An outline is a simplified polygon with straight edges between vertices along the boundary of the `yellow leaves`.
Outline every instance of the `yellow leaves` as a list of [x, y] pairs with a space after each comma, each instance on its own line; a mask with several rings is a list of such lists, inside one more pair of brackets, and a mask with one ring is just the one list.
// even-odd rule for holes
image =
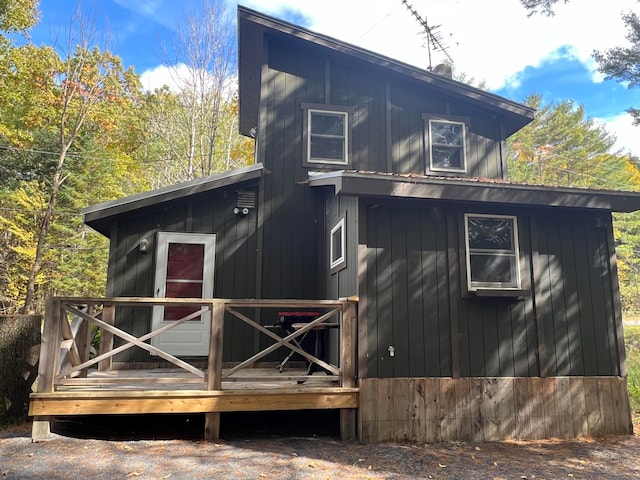
[[25, 31], [36, 24], [39, 16], [38, 5], [38, 0], [5, 0], [0, 11], [0, 31], [11, 33]]

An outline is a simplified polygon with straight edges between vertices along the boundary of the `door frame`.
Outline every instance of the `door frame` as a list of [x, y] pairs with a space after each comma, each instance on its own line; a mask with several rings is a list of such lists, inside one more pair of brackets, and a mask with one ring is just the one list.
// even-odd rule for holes
[[[216, 234], [173, 232], [158, 232], [156, 236], [156, 251], [154, 277], [154, 297], [164, 297], [166, 290], [166, 281], [169, 243], [196, 244], [204, 245], [202, 298], [213, 298], [214, 288]], [[208, 356], [210, 324], [210, 312], [206, 312], [198, 319], [188, 321], [165, 333], [152, 337], [151, 344], [173, 355], [196, 356]], [[155, 330], [170, 323], [164, 320], [164, 306], [156, 304], [153, 308], [151, 324], [151, 329]], [[186, 343], [172, 340], [176, 335], [199, 337], [199, 341]]]

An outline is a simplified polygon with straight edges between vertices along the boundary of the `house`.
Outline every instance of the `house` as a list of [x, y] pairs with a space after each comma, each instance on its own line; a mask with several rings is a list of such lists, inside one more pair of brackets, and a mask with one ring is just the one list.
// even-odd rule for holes
[[[513, 184], [507, 180], [505, 139], [534, 119], [534, 110], [524, 105], [239, 6], [240, 132], [255, 139], [255, 162], [252, 166], [91, 207], [85, 211], [85, 222], [110, 239], [107, 297], [188, 297], [272, 300], [358, 300], [356, 341], [357, 437], [364, 442], [564, 437], [631, 432], [621, 314], [611, 213], [640, 210], [639, 193]], [[151, 339], [154, 346], [181, 358], [205, 356], [210, 352], [208, 320], [182, 323], [178, 330]], [[142, 316], [124, 311], [116, 325], [139, 337], [162, 325], [169, 313], [178, 319], [195, 311], [189, 306], [155, 306]], [[243, 362], [265, 338], [245, 324], [224, 330], [223, 363]], [[149, 350], [128, 349], [117, 356], [119, 364], [151, 362]], [[340, 340], [336, 332], [327, 332], [328, 358], [336, 362]], [[262, 325], [274, 323], [273, 312], [259, 318]]]

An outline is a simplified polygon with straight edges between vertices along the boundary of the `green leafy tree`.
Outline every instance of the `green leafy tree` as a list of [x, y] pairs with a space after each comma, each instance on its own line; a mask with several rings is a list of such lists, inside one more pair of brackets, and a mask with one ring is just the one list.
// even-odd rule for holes
[[[598, 71], [604, 74], [606, 79], [614, 79], [627, 84], [629, 88], [634, 88], [640, 85], [640, 19], [634, 11], [622, 15], [622, 19], [627, 29], [626, 37], [629, 42], [629, 46], [621, 46], [601, 51], [594, 51], [593, 57], [598, 64]], [[540, 13], [549, 16], [554, 15], [554, 7], [561, 2], [568, 4], [569, 0], [520, 0], [523, 6], [529, 11], [529, 15]], [[634, 118], [634, 125], [640, 125], [640, 109], [630, 107], [627, 111]]]
[[[619, 275], [623, 309], [628, 313], [636, 315], [640, 314], [640, 239], [640, 213], [636, 212], [630, 214], [616, 215], [615, 234], [617, 241], [616, 250], [619, 260]], [[627, 30], [628, 45], [616, 47], [603, 51], [594, 51], [593, 56], [598, 65], [598, 70], [605, 75], [607, 79], [614, 79], [626, 83], [630, 89], [640, 86], [640, 20], [636, 12], [628, 12], [621, 16]], [[620, 188], [639, 190], [638, 167], [638, 158], [616, 157], [614, 162], [605, 162], [610, 165], [609, 180], [606, 186], [616, 185]], [[532, 14], [540, 13], [546, 15], [553, 15], [555, 6], [559, 3], [568, 3], [569, 0], [521, 0], [522, 5]], [[633, 117], [634, 125], [640, 125], [640, 112], [638, 108], [630, 107], [627, 111]], [[522, 163], [513, 170], [519, 174], [517, 167], [524, 167]]]
[[7, 184], [3, 195], [4, 205], [15, 203], [21, 192], [30, 191], [39, 204], [21, 208], [28, 216], [21, 217], [4, 208], [3, 222], [11, 226], [8, 242], [16, 263], [11, 283], [15, 285], [14, 292], [24, 293], [21, 310], [27, 312], [37, 310], [44, 290], [55, 289], [56, 279], [77, 280], [80, 276], [63, 276], [61, 251], [89, 252], [98, 245], [83, 245], [94, 241], [80, 222], [79, 209], [92, 201], [114, 198], [110, 194], [123, 193], [117, 176], [132, 178], [115, 164], [129, 155], [123, 149], [133, 146], [130, 117], [136, 106], [140, 91], [139, 81], [132, 69], [124, 69], [118, 57], [92, 45], [91, 22], [78, 14], [72, 24], [74, 29], [68, 32], [65, 57], [61, 59], [52, 48], [27, 45], [9, 49], [9, 55], [0, 60], [0, 70], [3, 80], [0, 84], [0, 144], [8, 154], [3, 160], [0, 174], [7, 178], [17, 173], [13, 185]]
[[[166, 87], [146, 94], [141, 108], [138, 112], [139, 118], [143, 124], [142, 133], [144, 140], [135, 156], [145, 168], [146, 174], [153, 188], [156, 188], [188, 180], [194, 175], [203, 176], [239, 167], [251, 163], [253, 159], [253, 141], [239, 134], [238, 129], [238, 97], [231, 98], [221, 105], [216, 122], [216, 133], [213, 139], [208, 138], [208, 134], [199, 138], [207, 138], [202, 142], [198, 142], [195, 158], [206, 158], [206, 167], [198, 162], [199, 168], [191, 170], [192, 164], [189, 160], [190, 143], [189, 124], [190, 111], [183, 103], [181, 93], [172, 92]], [[209, 156], [211, 152], [216, 152], [209, 165]]]
[[564, 185], [584, 187], [617, 188], [633, 188], [626, 166], [633, 166], [630, 158], [611, 153], [616, 139], [603, 126], [586, 117], [583, 107], [569, 101], [543, 105], [540, 95], [532, 95], [524, 101], [528, 105], [537, 109], [534, 121], [509, 138], [508, 147], [509, 176], [513, 179], [530, 183]]
[[[599, 66], [599, 71], [605, 74], [607, 79], [615, 79], [619, 81], [627, 83], [629, 88], [634, 88], [640, 86], [640, 20], [636, 13], [628, 13], [623, 15], [622, 19], [626, 26], [628, 31], [626, 36], [630, 43], [630, 46], [612, 48], [603, 52], [596, 51], [593, 56]], [[640, 125], [640, 110], [632, 107], [627, 110], [634, 119], [634, 125]]]
[[144, 113], [147, 119], [147, 149], [161, 162], [162, 168], [156, 170], [157, 174], [154, 185], [159, 186], [209, 175], [251, 162], [252, 156], [239, 159], [232, 156], [245, 141], [237, 132], [236, 63], [236, 49], [233, 23], [223, 0], [209, 0], [185, 18], [176, 27], [176, 39], [172, 49], [174, 56], [166, 54], [165, 63], [170, 66], [172, 85], [147, 95]]
[[27, 288], [23, 311], [32, 311], [35, 306], [35, 291], [36, 279], [42, 266], [49, 229], [56, 210], [56, 205], [61, 185], [70, 177], [65, 167], [71, 148], [79, 142], [83, 130], [108, 132], [117, 126], [114, 117], [121, 114], [123, 108], [137, 88], [137, 79], [132, 72], [123, 69], [119, 59], [108, 52], [103, 52], [96, 48], [90, 49], [86, 46], [79, 45], [73, 54], [61, 63], [62, 68], [56, 72], [55, 79], [44, 93], [51, 101], [44, 104], [49, 108], [39, 117], [54, 127], [58, 136], [57, 159], [53, 172], [48, 182], [48, 203], [38, 233], [35, 258], [27, 282]]
[[[632, 191], [640, 191], [640, 174], [637, 161], [630, 156], [611, 153], [615, 139], [600, 125], [585, 116], [583, 108], [569, 101], [552, 104], [543, 104], [539, 95], [532, 95], [524, 102], [537, 109], [534, 121], [509, 138], [507, 145], [509, 176], [510, 180], [528, 183], [593, 188], [618, 189]], [[640, 212], [628, 214], [616, 214], [615, 225], [616, 250], [618, 259], [621, 296], [625, 312], [640, 312], [640, 237]]]
[[13, 33], [24, 33], [37, 23], [39, 16], [39, 12], [38, 8], [39, 0], [0, 0], [0, 32]]

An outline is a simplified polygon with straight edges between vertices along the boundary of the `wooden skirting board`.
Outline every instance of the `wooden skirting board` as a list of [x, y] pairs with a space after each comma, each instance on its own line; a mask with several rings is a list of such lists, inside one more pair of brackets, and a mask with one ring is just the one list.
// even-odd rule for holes
[[108, 391], [37, 393], [31, 395], [29, 415], [36, 416], [67, 415], [115, 414], [201, 413], [217, 412], [322, 409], [331, 409], [358, 408], [358, 388], [316, 388], [267, 390], [217, 391], [190, 390], [172, 391]]
[[358, 437], [364, 444], [388, 441], [422, 443], [445, 441], [474, 441], [527, 440], [547, 438], [569, 438], [615, 434], [628, 434], [633, 432], [626, 378], [610, 377], [494, 378], [422, 378], [364, 379], [359, 382], [360, 390], [358, 418]]

